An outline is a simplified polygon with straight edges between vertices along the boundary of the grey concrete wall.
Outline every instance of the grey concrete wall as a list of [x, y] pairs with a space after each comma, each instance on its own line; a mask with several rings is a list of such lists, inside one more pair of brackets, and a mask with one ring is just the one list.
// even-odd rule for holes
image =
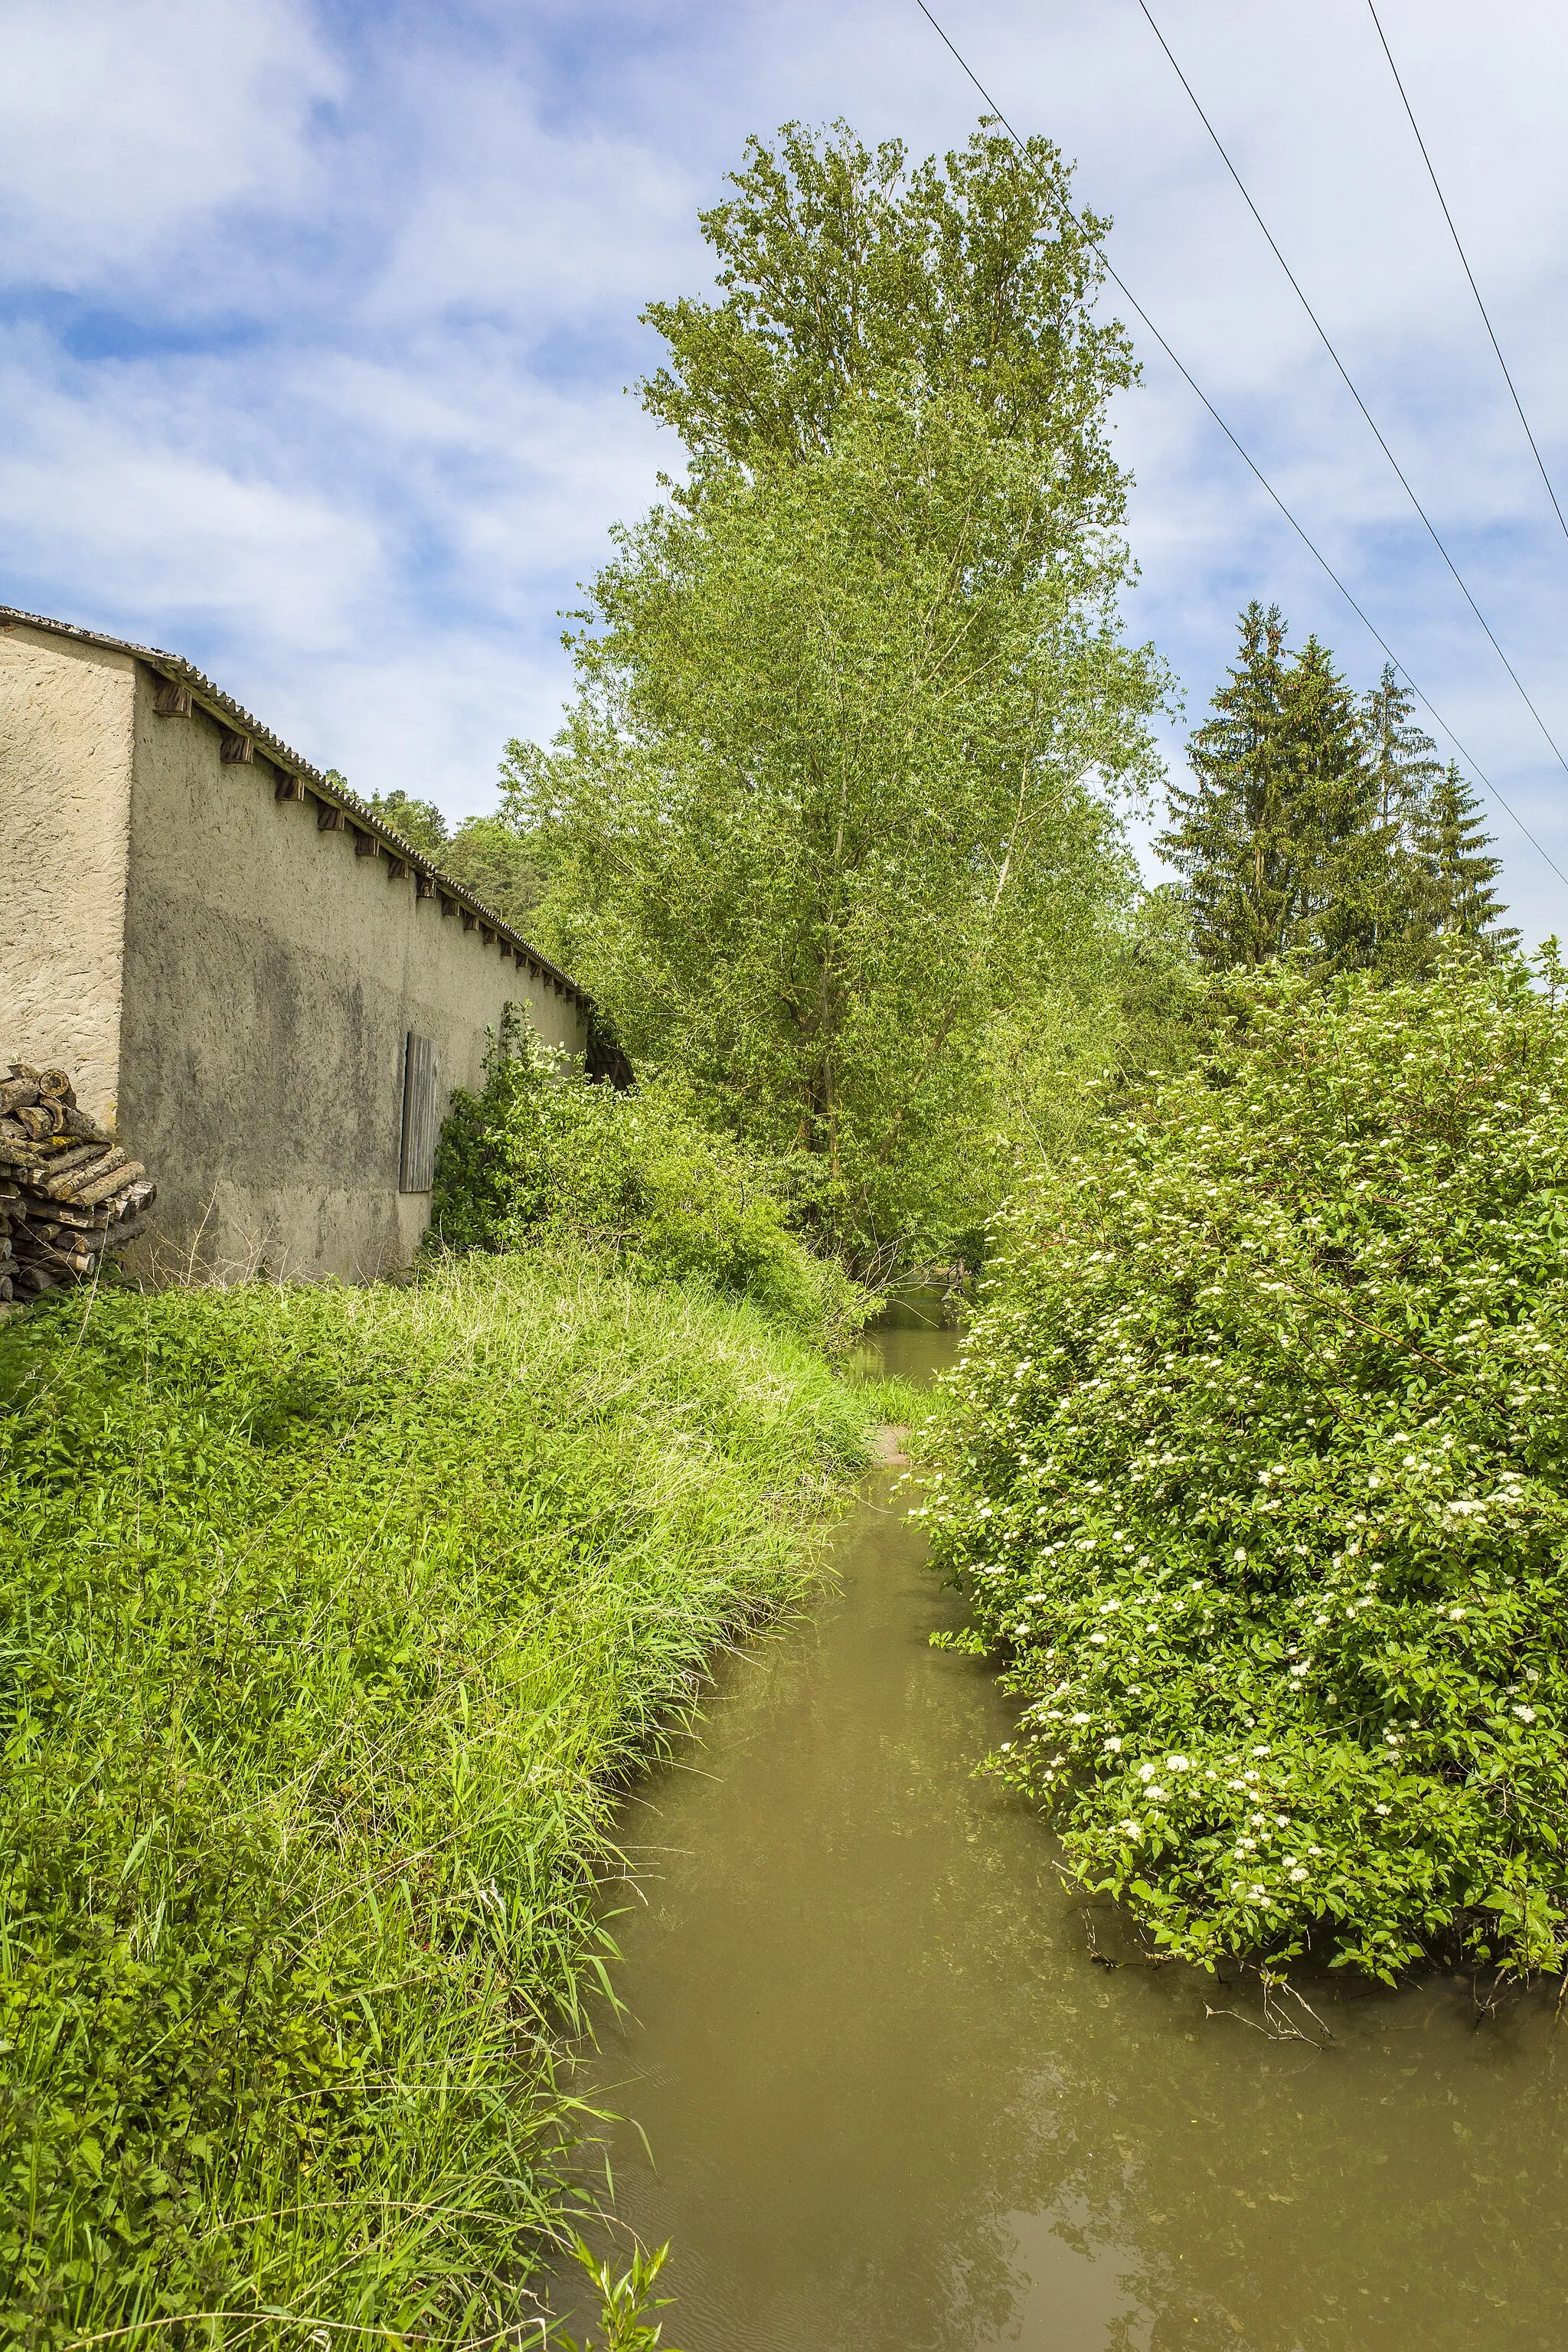
[[82, 1104], [97, 1117], [112, 1118], [118, 1091], [126, 879], [138, 665], [133, 659], [16, 626], [0, 625], [0, 1045], [6, 1057], [72, 1070]]
[[586, 1026], [577, 1002], [531, 978], [434, 898], [417, 899], [412, 876], [392, 880], [386, 858], [356, 856], [353, 833], [320, 831], [315, 801], [278, 801], [275, 772], [258, 752], [252, 766], [221, 761], [222, 728], [205, 713], [163, 718], [153, 709], [153, 675], [142, 667], [136, 680], [119, 1108], [123, 1136], [158, 1180], [161, 1248], [193, 1252], [216, 1270], [263, 1265], [274, 1275], [372, 1276], [407, 1260], [428, 1220], [429, 1196], [397, 1192], [405, 1040], [410, 1029], [436, 1044], [443, 1112], [452, 1087], [479, 1083], [486, 1039], [510, 1000], [524, 1006], [545, 1040], [582, 1054]]

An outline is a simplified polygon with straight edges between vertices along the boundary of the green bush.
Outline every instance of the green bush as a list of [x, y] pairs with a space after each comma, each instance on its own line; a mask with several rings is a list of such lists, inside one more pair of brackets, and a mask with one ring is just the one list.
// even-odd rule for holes
[[47, 1301], [0, 1337], [0, 2311], [6, 2340], [42, 2347], [123, 2330], [159, 2344], [479, 2338], [522, 2328], [542, 2236], [563, 2237], [560, 2166], [579, 2123], [556, 2053], [603, 1961], [594, 1895], [612, 1832], [613, 1788], [693, 1695], [712, 1647], [801, 1590], [801, 1546], [866, 1453], [860, 1406], [821, 1360], [751, 1308], [609, 1278], [591, 1265], [509, 1259], [438, 1267], [413, 1289], [266, 1288]]
[[766, 1170], [742, 1147], [700, 1125], [671, 1078], [625, 1090], [586, 1082], [544, 1047], [510, 1008], [489, 1055], [482, 1093], [455, 1093], [437, 1152], [432, 1224], [432, 1241], [449, 1249], [519, 1250], [565, 1244], [587, 1247], [642, 1281], [701, 1280], [721, 1294], [749, 1297], [777, 1319], [803, 1333], [839, 1345], [868, 1321], [876, 1302], [832, 1261], [816, 1255], [790, 1230], [788, 1212]]
[[1285, 971], [1225, 985], [1233, 1022], [1214, 1062], [1171, 1083], [1139, 1117], [1107, 1122], [1092, 1150], [1026, 1192], [1003, 1225], [993, 1284], [952, 1390], [927, 1507], [938, 1560], [973, 1595], [976, 1628], [1026, 1704], [999, 1767], [1045, 1803], [1082, 1879], [1122, 1899], [1161, 1948], [1204, 1964], [1244, 1955], [1279, 1970], [1305, 1953], [1387, 1979], [1430, 1953], [1459, 1954], [1519, 1975], [1563, 1967], [1568, 1942], [1564, 1723], [1568, 1716], [1568, 1029], [1552, 943], [1541, 993], [1522, 970], [1453, 962], [1427, 986], [1315, 985]]

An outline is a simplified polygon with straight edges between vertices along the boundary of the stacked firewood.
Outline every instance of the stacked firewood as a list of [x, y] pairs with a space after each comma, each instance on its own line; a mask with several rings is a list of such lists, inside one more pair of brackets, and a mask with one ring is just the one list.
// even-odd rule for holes
[[58, 1285], [95, 1274], [105, 1253], [117, 1250], [144, 1230], [155, 1189], [146, 1172], [102, 1127], [78, 1108], [68, 1073], [12, 1063], [8, 1078], [0, 1081], [0, 1302], [25, 1303]]

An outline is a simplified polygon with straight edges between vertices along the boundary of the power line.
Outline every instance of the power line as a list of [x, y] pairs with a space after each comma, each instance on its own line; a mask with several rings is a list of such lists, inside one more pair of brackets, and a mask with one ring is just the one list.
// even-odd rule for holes
[[1568, 760], [1557, 744], [1455, 563], [1436, 529], [1407, 478], [1279, 247], [1154, 18], [1145, 0], [1136, 0], [1221, 158], [1345, 384], [1447, 566], [1560, 765], [1568, 772]]
[[[1097, 240], [1088, 239], [1110, 278], [1291, 528], [1392, 664], [1405, 676], [1413, 692], [1491, 797], [1558, 878], [1568, 887], [1568, 877], [1458, 738], [1457, 734], [1388, 643], [1135, 297]], [[923, 0], [916, 3], [989, 110], [1022, 152], [1026, 144]], [[1082, 231], [1076, 215], [1064, 206], [1069, 219]]]
[[1373, 0], [1368, 0], [1369, 11], [1446, 221], [1556, 517], [1567, 539], [1568, 524], [1553, 488], [1463, 246]]

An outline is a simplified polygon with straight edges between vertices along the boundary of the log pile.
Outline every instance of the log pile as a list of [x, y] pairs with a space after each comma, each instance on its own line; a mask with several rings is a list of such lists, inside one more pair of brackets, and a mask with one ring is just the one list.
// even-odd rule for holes
[[78, 1108], [68, 1073], [12, 1063], [9, 1076], [0, 1081], [0, 1303], [24, 1304], [63, 1283], [95, 1275], [106, 1253], [116, 1251], [144, 1230], [155, 1189], [142, 1163], [132, 1160], [109, 1131]]

